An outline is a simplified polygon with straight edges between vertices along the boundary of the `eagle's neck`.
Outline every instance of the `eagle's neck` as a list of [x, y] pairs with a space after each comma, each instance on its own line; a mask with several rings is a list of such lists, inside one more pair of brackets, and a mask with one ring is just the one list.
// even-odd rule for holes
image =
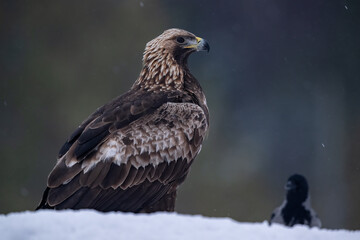
[[183, 90], [184, 86], [184, 79], [187, 74], [188, 70], [187, 66], [185, 61], [178, 62], [173, 56], [174, 55], [169, 53], [164, 49], [157, 49], [157, 51], [145, 51], [143, 59], [143, 67], [140, 73], [139, 77], [136, 81], [133, 87], [137, 86], [145, 90], [155, 90], [164, 91], [179, 90]]
[[184, 55], [178, 55], [170, 53], [164, 49], [156, 49], [146, 48], [143, 59], [143, 67], [138, 78], [135, 82], [132, 88], [139, 88], [147, 91], [151, 91], [155, 92], [160, 91], [166, 92], [167, 91], [182, 91], [187, 94], [192, 98], [192, 101], [200, 106], [204, 109], [208, 122], [209, 114], [205, 96], [200, 85], [193, 75], [190, 72], [187, 66], [187, 62], [188, 54]]

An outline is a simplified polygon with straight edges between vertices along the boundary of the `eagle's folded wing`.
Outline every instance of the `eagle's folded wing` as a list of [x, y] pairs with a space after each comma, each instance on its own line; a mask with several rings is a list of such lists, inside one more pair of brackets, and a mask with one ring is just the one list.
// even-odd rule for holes
[[[142, 116], [127, 125], [117, 128], [117, 122], [98, 121], [99, 117], [94, 119], [79, 137], [74, 145], [69, 148], [68, 152], [61, 157], [49, 177], [48, 184], [49, 189], [47, 197], [47, 204], [58, 209], [67, 208], [93, 208], [103, 211], [111, 210], [113, 206], [124, 211], [140, 211], [144, 203], [155, 202], [165, 194], [172, 187], [171, 182], [182, 181], [188, 171], [192, 161], [200, 151], [202, 142], [207, 128], [207, 121], [203, 110], [197, 105], [190, 103], [173, 103], [167, 102], [153, 112]], [[98, 150], [93, 152], [89, 148]], [[79, 157], [84, 159], [79, 161]]]

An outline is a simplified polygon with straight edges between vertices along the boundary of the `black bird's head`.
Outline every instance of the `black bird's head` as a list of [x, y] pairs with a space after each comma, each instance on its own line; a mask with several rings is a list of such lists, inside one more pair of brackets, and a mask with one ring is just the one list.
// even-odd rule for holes
[[305, 202], [308, 196], [308, 189], [309, 189], [307, 181], [304, 176], [303, 176], [299, 174], [295, 174], [291, 176], [290, 176], [285, 186], [286, 191], [286, 198], [289, 203], [300, 203], [298, 204]]

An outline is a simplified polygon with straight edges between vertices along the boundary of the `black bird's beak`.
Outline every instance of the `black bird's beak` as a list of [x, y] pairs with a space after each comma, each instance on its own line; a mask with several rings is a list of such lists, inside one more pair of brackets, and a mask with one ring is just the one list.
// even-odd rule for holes
[[292, 181], [288, 181], [285, 186], [285, 190], [287, 190], [288, 191], [296, 188], [296, 186]]

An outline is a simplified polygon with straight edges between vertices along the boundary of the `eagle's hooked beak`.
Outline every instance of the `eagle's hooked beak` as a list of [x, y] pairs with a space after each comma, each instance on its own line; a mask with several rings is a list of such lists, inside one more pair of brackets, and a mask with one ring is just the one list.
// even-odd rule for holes
[[192, 48], [196, 50], [197, 51], [205, 51], [209, 52], [210, 48], [210, 47], [207, 41], [206, 40], [199, 37], [196, 37], [196, 43], [186, 46], [185, 48]]
[[204, 39], [197, 37], [196, 36], [197, 43], [198, 41], [197, 46], [197, 51], [205, 51], [209, 52], [210, 48], [210, 47], [207, 41]]

